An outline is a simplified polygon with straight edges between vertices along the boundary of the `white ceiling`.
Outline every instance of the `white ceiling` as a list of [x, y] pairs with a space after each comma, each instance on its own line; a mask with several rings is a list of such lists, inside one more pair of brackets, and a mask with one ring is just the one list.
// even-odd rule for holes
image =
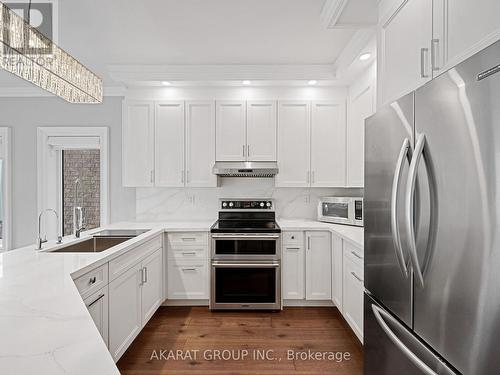
[[[109, 76], [108, 65], [241, 65], [326, 65], [333, 65], [356, 31], [351, 28], [330, 29], [325, 27], [319, 19], [325, 0], [106, 0], [59, 0], [59, 44], [88, 67], [103, 77], [107, 86], [117, 85]], [[16, 86], [23, 83], [20, 79], [8, 77], [8, 73], [0, 72], [0, 86]]]

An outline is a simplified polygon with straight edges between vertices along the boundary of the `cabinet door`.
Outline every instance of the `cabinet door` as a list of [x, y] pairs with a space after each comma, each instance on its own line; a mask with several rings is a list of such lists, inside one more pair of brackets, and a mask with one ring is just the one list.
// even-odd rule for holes
[[142, 276], [143, 278], [142, 283], [141, 302], [142, 300], [141, 307], [142, 325], [145, 325], [163, 302], [162, 288], [163, 278], [163, 249], [158, 249], [158, 250], [145, 259], [142, 263]]
[[178, 261], [169, 259], [167, 275], [168, 279], [168, 299], [208, 299], [209, 297], [208, 289], [209, 281], [207, 260], [193, 261]]
[[326, 101], [324, 102], [312, 102], [312, 109], [311, 140], [311, 186], [316, 187], [341, 187], [345, 186], [346, 180], [346, 126], [345, 101]]
[[216, 161], [242, 161], [246, 160], [246, 101], [216, 101]]
[[331, 280], [332, 290], [332, 301], [342, 313], [343, 309], [343, 241], [339, 236], [332, 235], [332, 276]]
[[109, 347], [108, 340], [108, 310], [109, 302], [108, 289], [108, 285], [85, 299], [84, 302], [101, 336], [107, 347]]
[[277, 161], [276, 148], [277, 120], [276, 105], [276, 101], [247, 101], [247, 159], [250, 161]]
[[305, 257], [303, 245], [291, 246], [293, 245], [285, 245], [283, 253], [283, 299], [296, 300], [301, 300], [305, 298]]
[[278, 113], [278, 162], [279, 172], [276, 177], [276, 186], [281, 187], [308, 187], [310, 184], [310, 157], [311, 153], [310, 130], [311, 117], [310, 114], [310, 102], [306, 101], [280, 101]]
[[331, 300], [331, 234], [328, 232], [306, 232], [306, 300]]
[[500, 13], [500, 1], [496, 0], [434, 0], [433, 25], [433, 46], [435, 55], [434, 62], [437, 74], [454, 66], [493, 43], [500, 39], [500, 23], [497, 18]]
[[360, 93], [350, 99], [350, 104], [349, 117], [347, 129], [347, 161], [346, 165], [347, 171], [347, 181], [346, 185], [349, 187], [364, 187], [364, 145], [365, 119], [372, 115], [375, 111], [374, 94], [374, 86], [370, 85]]
[[406, 0], [398, 2], [398, 7], [382, 17], [380, 32], [379, 58], [380, 64], [380, 104], [394, 100], [415, 89], [431, 79], [432, 75], [430, 63], [430, 52], [432, 36], [432, 0]]
[[215, 162], [215, 103], [212, 101], [186, 101], [186, 186], [193, 187], [217, 187], [217, 177], [211, 172]]
[[124, 101], [123, 106], [122, 141], [122, 162], [123, 186], [134, 187], [144, 187], [153, 186], [154, 156], [154, 106], [153, 102], [141, 101]]
[[361, 342], [363, 339], [363, 297], [364, 287], [362, 266], [357, 264], [349, 257], [345, 256], [344, 258], [343, 303], [343, 313], [344, 317], [360, 340]]
[[140, 271], [141, 267], [140, 263], [135, 265], [123, 274], [114, 280], [109, 285], [109, 350], [116, 362], [119, 359], [141, 330], [141, 282]]
[[180, 101], [167, 101], [156, 103], [155, 140], [155, 186], [178, 187], [184, 186], [184, 102]]

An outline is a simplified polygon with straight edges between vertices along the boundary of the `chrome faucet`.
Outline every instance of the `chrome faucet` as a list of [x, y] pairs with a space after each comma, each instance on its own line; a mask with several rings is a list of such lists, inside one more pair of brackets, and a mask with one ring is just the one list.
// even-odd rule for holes
[[[77, 207], [77, 202], [80, 184], [80, 179], [75, 179], [75, 192], [73, 212], [73, 232], [76, 238], [80, 238], [81, 232], [86, 229], [85, 226], [85, 210], [81, 205]], [[82, 200], [83, 202], [83, 197]]]
[[[57, 222], [57, 226], [59, 227], [59, 216], [57, 212], [53, 209], [45, 209], [40, 212], [38, 219], [38, 231], [37, 246], [36, 250], [41, 250], [42, 248], [42, 244], [47, 242], [47, 239], [46, 234], [42, 240], [41, 233], [41, 221], [43, 214], [47, 212], [51, 212], [55, 214]], [[62, 243], [62, 236], [60, 230], [61, 229], [58, 229], [57, 242], [58, 244]]]

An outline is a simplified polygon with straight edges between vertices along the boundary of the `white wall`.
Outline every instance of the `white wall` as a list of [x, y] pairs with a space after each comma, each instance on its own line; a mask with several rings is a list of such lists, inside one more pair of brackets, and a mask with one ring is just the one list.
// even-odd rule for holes
[[[223, 198], [257, 198], [270, 197], [275, 199], [278, 218], [304, 218], [315, 219], [316, 213], [318, 198], [327, 195], [362, 196], [362, 189], [286, 188], [274, 188], [274, 179], [262, 178], [251, 179], [247, 178], [222, 178], [220, 187], [216, 188], [143, 188], [137, 189], [137, 221], [175, 220], [215, 220], [218, 209], [218, 199]], [[248, 87], [165, 87], [129, 89], [127, 93], [127, 99], [156, 100], [194, 100], [198, 99], [221, 100], [248, 100], [265, 99], [288, 100], [316, 100], [347, 99], [347, 88], [317, 87], [268, 87], [250, 86]]]
[[[37, 219], [37, 211], [36, 129], [40, 126], [109, 126], [110, 158], [110, 212], [111, 222], [135, 219], [135, 189], [122, 188], [121, 179], [121, 97], [106, 97], [102, 105], [87, 105], [69, 104], [58, 98], [52, 97], [20, 98], [1, 98], [0, 100], [0, 126], [8, 126], [12, 128], [12, 177], [13, 181], [12, 192], [13, 221], [12, 234], [13, 238], [12, 249], [34, 243], [36, 239]], [[49, 238], [53, 238], [55, 234], [49, 232]]]

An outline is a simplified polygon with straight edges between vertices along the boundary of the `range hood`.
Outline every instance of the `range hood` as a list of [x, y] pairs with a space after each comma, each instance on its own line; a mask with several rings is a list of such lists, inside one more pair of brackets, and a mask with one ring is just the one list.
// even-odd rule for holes
[[213, 168], [213, 173], [221, 177], [274, 177], [278, 172], [278, 167], [276, 162], [216, 162]]

